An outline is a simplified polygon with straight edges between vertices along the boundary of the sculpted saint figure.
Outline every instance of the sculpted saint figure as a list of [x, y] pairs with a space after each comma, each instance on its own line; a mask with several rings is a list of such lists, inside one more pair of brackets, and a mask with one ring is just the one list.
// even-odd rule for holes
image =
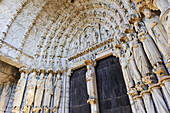
[[80, 50], [84, 50], [82, 49], [86, 48], [86, 42], [85, 38], [86, 40], [85, 33], [82, 33], [80, 37]]
[[124, 78], [125, 78], [128, 84], [127, 83], [128, 87], [129, 88], [130, 88], [134, 86], [134, 83], [131, 75], [129, 65], [128, 67], [128, 62], [124, 54], [122, 54], [120, 58], [119, 56], [119, 60], [121, 64]]
[[158, 17], [156, 16], [152, 16], [152, 14], [150, 10], [151, 9], [145, 8], [144, 11], [145, 19], [144, 19], [146, 27], [149, 33], [155, 42], [159, 49], [161, 51], [165, 58], [167, 62], [166, 62], [168, 67], [170, 67], [170, 46], [168, 46], [168, 40], [170, 40], [170, 36], [169, 38], [168, 36], [165, 29], [161, 23]]
[[130, 71], [131, 73], [132, 78], [134, 81], [136, 86], [140, 84], [141, 78], [140, 74], [137, 68], [134, 58], [134, 56], [129, 48], [128, 48], [126, 43], [124, 43], [123, 45], [122, 43], [125, 53], [125, 55], [128, 61], [128, 65], [130, 70], [132, 71]]
[[95, 28], [92, 28], [90, 40], [90, 45], [92, 45], [96, 43], [97, 41], [97, 39], [95, 35], [96, 35], [95, 30]]
[[87, 90], [89, 97], [89, 98], [87, 102], [94, 102], [96, 99], [95, 87], [94, 78], [95, 74], [94, 76], [95, 72], [91, 69], [91, 66], [89, 65], [87, 65], [86, 79], [87, 85]]
[[51, 96], [53, 95], [53, 91], [52, 80], [53, 75], [52, 71], [50, 71], [47, 80], [46, 78], [45, 86], [45, 90], [44, 103], [43, 102], [44, 109], [46, 113], [49, 113], [49, 109], [51, 101]]
[[30, 80], [28, 81], [26, 93], [25, 101], [25, 105], [23, 109], [23, 112], [25, 113], [29, 113], [29, 112], [34, 100], [35, 89], [37, 82], [36, 76], [36, 72], [34, 69], [30, 76]]
[[0, 107], [0, 113], [5, 113], [6, 108], [8, 104], [11, 93], [12, 87], [12, 82], [10, 81], [8, 81], [3, 88], [2, 95], [1, 93]]
[[61, 77], [59, 72], [57, 75], [57, 78], [54, 86], [55, 86], [54, 100], [54, 105], [53, 112], [56, 112], [57, 113], [58, 108], [59, 108], [61, 96], [61, 94], [62, 82]]
[[138, 33], [138, 37], [141, 42], [142, 42], [143, 46], [148, 58], [152, 65], [153, 66], [157, 65], [157, 64], [162, 62], [162, 60], [161, 56], [154, 43], [149, 34], [148, 34], [146, 29], [143, 23], [141, 21], [140, 23], [136, 22], [134, 24], [135, 28]]
[[40, 70], [41, 71], [40, 78], [37, 83], [37, 88], [35, 98], [33, 111], [38, 113], [41, 109], [41, 105], [43, 97], [44, 90], [44, 86], [45, 82], [44, 77], [45, 72], [43, 69], [42, 71]]
[[78, 50], [78, 42], [77, 44], [76, 40], [72, 46], [72, 53], [70, 54], [75, 54]]
[[101, 25], [100, 34], [101, 32], [101, 37], [102, 41], [104, 41], [108, 38], [107, 33], [104, 27], [102, 26]]
[[127, 36], [129, 40], [129, 45], [133, 53], [134, 58], [137, 66], [139, 70], [142, 75], [143, 76], [147, 76], [145, 75], [151, 74], [150, 70], [149, 66], [150, 68], [149, 62], [147, 60], [147, 56], [146, 58], [145, 53], [142, 47], [141, 43], [139, 43], [137, 37], [133, 35], [129, 34]]
[[22, 100], [25, 88], [27, 77], [27, 75], [24, 71], [23, 73], [22, 71], [21, 76], [18, 82], [16, 87], [14, 99], [13, 104], [12, 112], [19, 112]]

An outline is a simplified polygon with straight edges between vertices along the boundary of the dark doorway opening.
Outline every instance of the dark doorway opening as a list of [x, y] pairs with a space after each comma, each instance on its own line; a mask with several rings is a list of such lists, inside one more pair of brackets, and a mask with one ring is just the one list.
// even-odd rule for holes
[[98, 95], [99, 103], [100, 113], [131, 113], [131, 109], [129, 100], [125, 84], [123, 77], [122, 70], [119, 61], [116, 57], [110, 56], [106, 58], [98, 61], [96, 67], [96, 73], [97, 83]]
[[87, 71], [86, 67], [82, 67], [84, 68], [81, 68], [77, 70], [74, 71], [71, 77], [70, 82], [70, 98], [69, 96], [70, 100], [70, 110], [69, 108], [70, 112], [68, 113], [90, 113], [91, 111], [90, 106], [91, 105], [87, 103], [88, 97], [86, 83], [86, 71]]

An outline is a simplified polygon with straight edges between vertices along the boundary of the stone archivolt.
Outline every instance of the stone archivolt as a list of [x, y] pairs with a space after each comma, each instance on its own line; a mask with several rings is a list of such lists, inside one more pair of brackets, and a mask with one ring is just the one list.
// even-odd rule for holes
[[[95, 73], [95, 61], [110, 55], [118, 57], [122, 67], [123, 75], [127, 89], [127, 93], [129, 97], [132, 109], [134, 113], [152, 113], [158, 112], [161, 113], [167, 113], [170, 106], [170, 76], [170, 49], [168, 44], [170, 40], [168, 28], [169, 28], [169, 18], [167, 18], [169, 13], [169, 1], [165, 0], [94, 0], [75, 0], [75, 2], [63, 2], [60, 9], [51, 8], [55, 14], [50, 14], [50, 20], [45, 23], [48, 23], [40, 36], [39, 34], [39, 43], [34, 44], [35, 51], [29, 55], [25, 49], [31, 32], [41, 16], [46, 7], [56, 2], [52, 1], [42, 1], [40, 7], [36, 1], [35, 2], [39, 7], [35, 16], [31, 21], [20, 41], [21, 46], [17, 48], [6, 41], [10, 38], [6, 37], [6, 36], [11, 29], [12, 24], [20, 13], [22, 13], [22, 8], [31, 2], [28, 0], [22, 2], [15, 15], [11, 19], [9, 24], [5, 31], [2, 32], [3, 36], [0, 37], [1, 45], [1, 50], [10, 47], [19, 52], [14, 59], [18, 62], [21, 61], [24, 68], [21, 68], [21, 77], [18, 82], [15, 94], [12, 111], [17, 113], [22, 112], [26, 113], [43, 111], [48, 113], [52, 111], [57, 113], [58, 112], [69, 113], [69, 88], [71, 71], [87, 65], [87, 71], [86, 75], [87, 87], [89, 98], [87, 101], [91, 104], [91, 113], [99, 113], [98, 98], [97, 93]], [[0, 112], [4, 112], [7, 106], [5, 100], [9, 100], [9, 95], [5, 96], [6, 93], [10, 92], [10, 87], [4, 87], [3, 95], [1, 101], [3, 105], [0, 110]], [[154, 10], [158, 10], [161, 11], [161, 15], [155, 16]], [[30, 68], [29, 75], [26, 68]], [[163, 9], [162, 4], [167, 7]], [[16, 95], [21, 95], [18, 99]]]

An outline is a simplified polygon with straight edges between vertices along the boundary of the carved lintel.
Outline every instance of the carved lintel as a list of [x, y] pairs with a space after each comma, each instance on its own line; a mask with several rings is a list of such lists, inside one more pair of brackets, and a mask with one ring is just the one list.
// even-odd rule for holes
[[93, 59], [89, 59], [85, 61], [86, 66], [87, 65], [91, 65], [95, 67], [96, 65], [96, 61], [93, 60]]

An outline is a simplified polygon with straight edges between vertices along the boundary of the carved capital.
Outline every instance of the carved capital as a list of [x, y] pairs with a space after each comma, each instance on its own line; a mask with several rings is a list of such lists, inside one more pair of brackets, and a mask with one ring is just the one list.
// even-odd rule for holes
[[52, 67], [49, 67], [47, 70], [48, 74], [49, 73], [55, 74], [55, 73]]
[[149, 84], [147, 85], [151, 85], [155, 83], [156, 81], [155, 76], [153, 75], [146, 75], [148, 76], [144, 76], [142, 79], [142, 80], [145, 84], [145, 85]]
[[128, 95], [132, 96], [132, 97], [136, 95], [138, 95], [138, 93], [136, 88], [130, 88], [128, 92]]
[[90, 65], [94, 67], [96, 66], [96, 61], [95, 61], [91, 59], [87, 60], [85, 62], [86, 65]]
[[70, 78], [72, 73], [73, 73], [72, 69], [70, 69], [67, 71], [67, 74]]
[[39, 69], [40, 74], [41, 73], [45, 73], [44, 74], [46, 73], [45, 67], [44, 69], [43, 67]]

